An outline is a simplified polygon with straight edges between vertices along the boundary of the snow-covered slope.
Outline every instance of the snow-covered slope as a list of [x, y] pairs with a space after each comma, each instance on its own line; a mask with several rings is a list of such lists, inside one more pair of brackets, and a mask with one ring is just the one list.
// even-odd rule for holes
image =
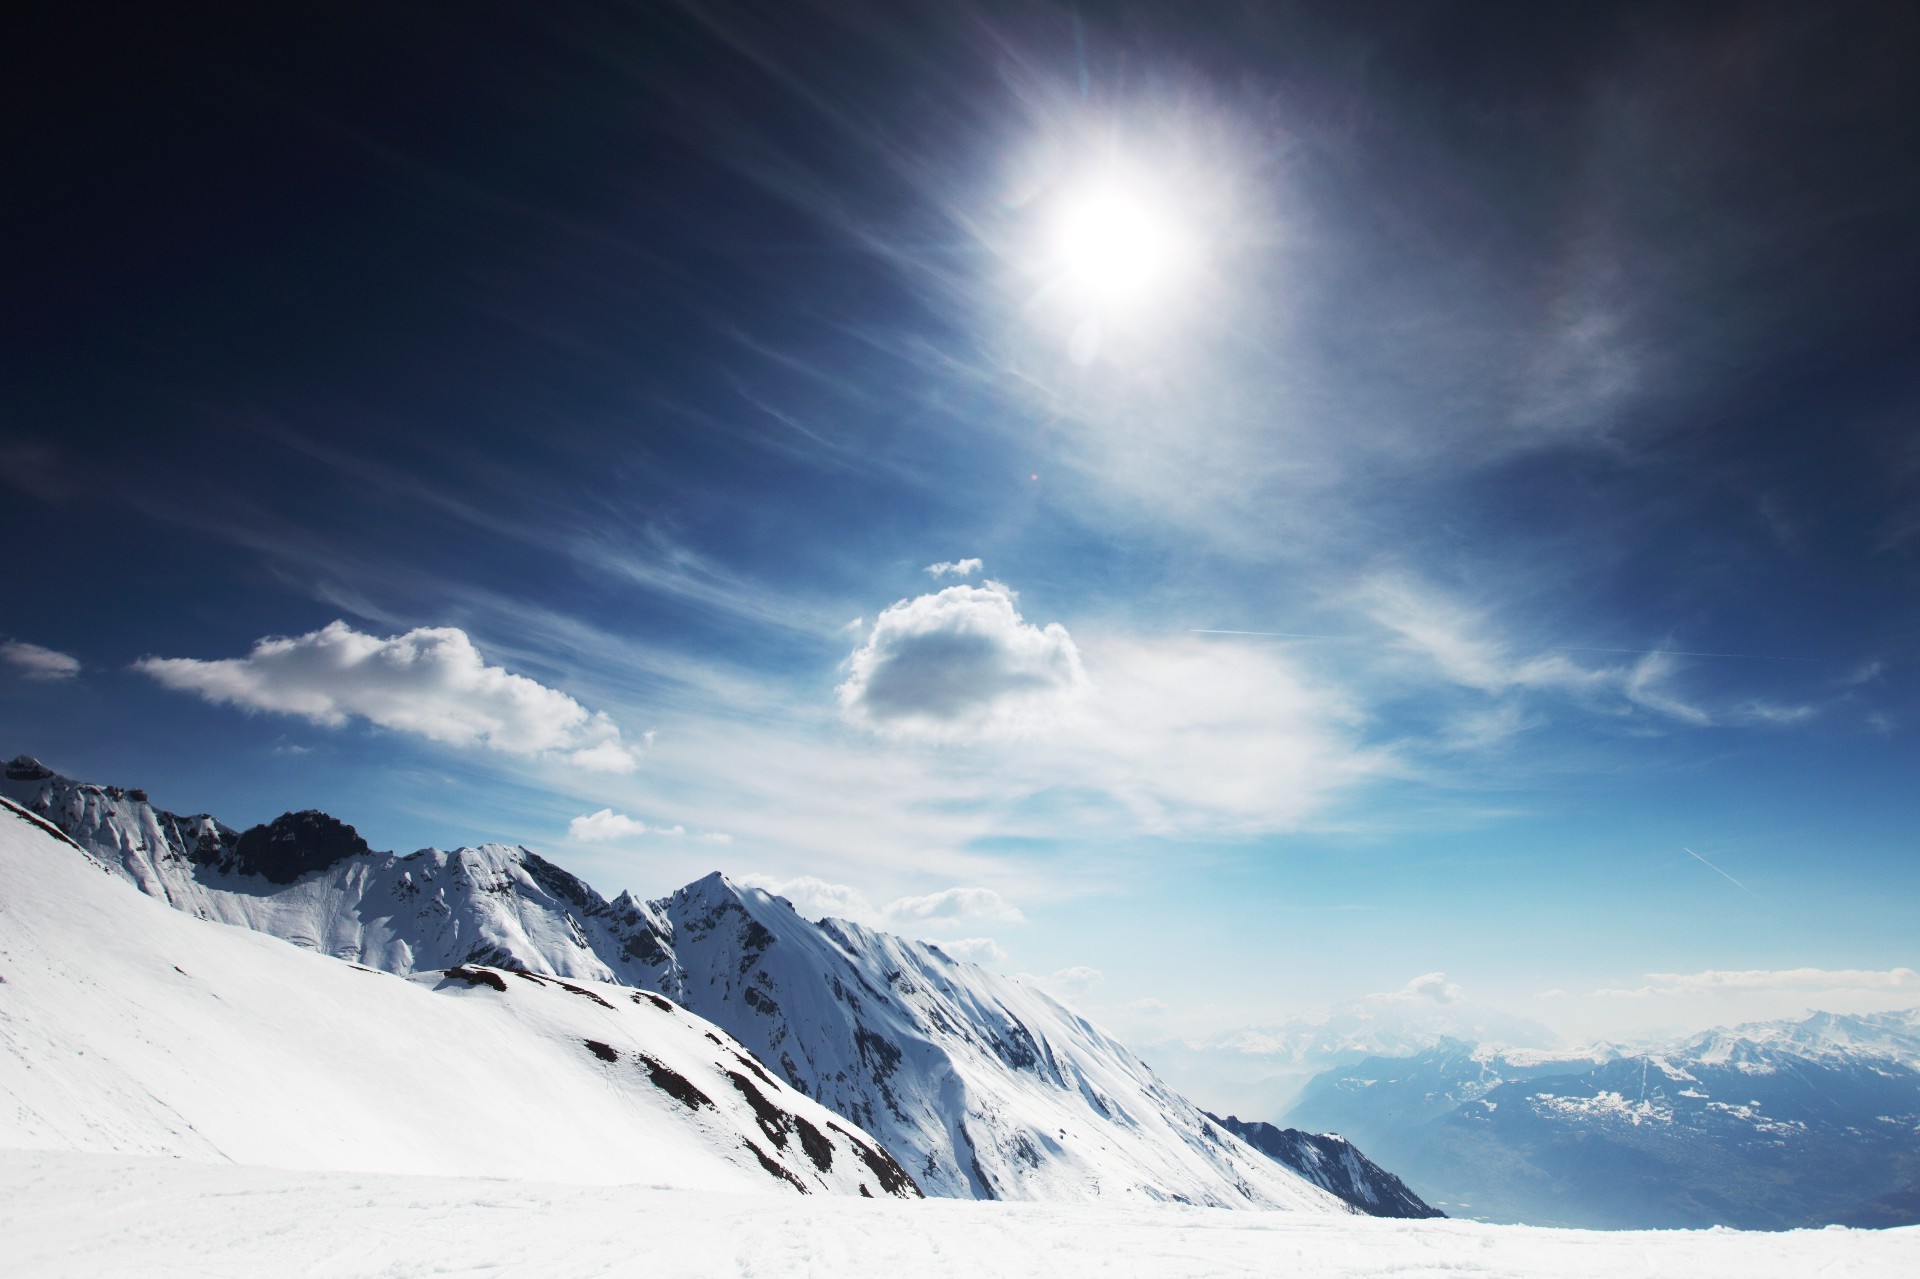
[[1176, 1206], [914, 1202], [705, 1194], [688, 1191], [229, 1168], [176, 1161], [0, 1151], [0, 1232], [9, 1279], [198, 1275], [323, 1275], [333, 1279], [388, 1279], [396, 1275], [561, 1279], [597, 1277], [830, 1276], [834, 1279], [1177, 1279], [1382, 1279], [1907, 1279], [1920, 1272], [1920, 1229], [1805, 1231], [1767, 1235], [1724, 1231], [1581, 1232], [1438, 1220], [1415, 1221], [1195, 1209]]
[[1398, 1177], [1382, 1169], [1345, 1138], [1335, 1134], [1315, 1134], [1256, 1121], [1242, 1121], [1233, 1115], [1225, 1118], [1209, 1114], [1209, 1118], [1269, 1156], [1371, 1216], [1416, 1219], [1439, 1217], [1446, 1215], [1418, 1198]]
[[1346, 1211], [1340, 1200], [1279, 1167], [1212, 1123], [1119, 1043], [1045, 994], [944, 955], [938, 948], [838, 920], [806, 921], [782, 899], [713, 874], [657, 903], [659, 956], [646, 982], [725, 1027], [798, 1087], [851, 1117], [883, 1140], [930, 1194], [961, 1197], [1060, 1200], [1126, 1196], [1224, 1206]]
[[1227, 1206], [1346, 1211], [1345, 1205], [1221, 1130], [1116, 1041], [1047, 996], [917, 943], [841, 921], [806, 921], [782, 900], [712, 875], [660, 901], [643, 903], [624, 893], [609, 904], [585, 884], [526, 849], [498, 846], [398, 856], [370, 851], [349, 828], [319, 813], [292, 814], [242, 835], [206, 817], [179, 818], [154, 808], [140, 792], [71, 781], [22, 756], [6, 768], [6, 793], [56, 823], [142, 889], [195, 914], [242, 925], [395, 973], [474, 962], [521, 967], [538, 974], [612, 981], [659, 991], [728, 1029], [786, 1081], [870, 1130], [934, 1196], [1071, 1200], [1123, 1196]]
[[134, 891], [42, 820], [0, 801], [0, 1147], [148, 1154], [293, 1167], [643, 1183], [715, 1190], [915, 1195], [913, 1185], [869, 1135], [769, 1076], [740, 1046], [706, 1022], [650, 992], [473, 967], [405, 979], [305, 953], [261, 934], [194, 919]]

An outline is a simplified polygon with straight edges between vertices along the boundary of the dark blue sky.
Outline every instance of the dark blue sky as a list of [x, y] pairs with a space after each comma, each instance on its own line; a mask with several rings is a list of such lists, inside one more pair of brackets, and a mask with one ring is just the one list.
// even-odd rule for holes
[[1920, 20], [1894, 5], [686, 5], [328, 6], [194, 14], [52, 15], [9, 40], [0, 529], [14, 566], [0, 619], [0, 736], [66, 770], [243, 824], [319, 804], [387, 847], [500, 839], [540, 846], [608, 890], [664, 891], [712, 866], [1038, 974], [1140, 1035], [1172, 1004], [1196, 1027], [1253, 1020], [1447, 971], [1470, 993], [1582, 1033], [1916, 997], [1916, 569], [1920, 556], [1920, 114], [1911, 85]]

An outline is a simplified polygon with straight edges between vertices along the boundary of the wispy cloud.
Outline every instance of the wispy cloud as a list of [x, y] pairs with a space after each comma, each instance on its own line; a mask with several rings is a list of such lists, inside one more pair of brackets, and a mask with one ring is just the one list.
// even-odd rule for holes
[[0, 644], [0, 660], [15, 668], [22, 678], [39, 682], [50, 682], [68, 680], [77, 676], [83, 667], [79, 660], [65, 653], [23, 641], [10, 640]]
[[[1813, 718], [1818, 708], [1749, 699], [1712, 708], [1676, 689], [1683, 657], [1762, 659], [1747, 654], [1693, 653], [1676, 649], [1627, 650], [1559, 645], [1529, 647], [1507, 637], [1491, 610], [1463, 603], [1401, 571], [1375, 573], [1348, 596], [1367, 618], [1393, 635], [1400, 651], [1423, 662], [1447, 683], [1500, 699], [1552, 695], [1614, 714], [1645, 712], [1669, 722], [1698, 728], [1716, 725], [1791, 726]], [[1495, 715], [1482, 714], [1462, 723], [1461, 740], [1482, 744], [1505, 732], [1518, 732], [1538, 722], [1509, 700]], [[1634, 660], [1592, 661], [1584, 655], [1610, 653]]]
[[214, 703], [297, 716], [327, 727], [340, 727], [357, 717], [382, 727], [452, 745], [481, 747], [521, 756], [550, 756], [591, 771], [628, 772], [637, 767], [637, 756], [610, 716], [588, 710], [568, 695], [486, 662], [464, 631], [457, 628], [420, 628], [388, 639], [366, 634], [339, 621], [298, 638], [262, 638], [245, 658], [211, 660], [146, 657], [134, 667], [170, 689], [195, 693]]
[[925, 567], [924, 572], [937, 578], [949, 575], [964, 578], [969, 577], [983, 570], [983, 559], [976, 557], [970, 557], [961, 560], [936, 562]]

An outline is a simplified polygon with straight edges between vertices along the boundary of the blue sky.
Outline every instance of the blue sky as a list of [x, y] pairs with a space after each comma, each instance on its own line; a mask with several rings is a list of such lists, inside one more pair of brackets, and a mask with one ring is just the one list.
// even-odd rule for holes
[[713, 868], [1042, 977], [1130, 1036], [1210, 1032], [1401, 987], [1423, 973], [1576, 1036], [1920, 1001], [1914, 722], [1919, 480], [1912, 18], [1877, 6], [1223, 6], [686, 5], [260, 16], [206, 30], [48, 31], [8, 223], [11, 293], [0, 458], [13, 577], [0, 618], [0, 726], [9, 749], [241, 825], [317, 805], [382, 846], [522, 841], [614, 890], [659, 894]]

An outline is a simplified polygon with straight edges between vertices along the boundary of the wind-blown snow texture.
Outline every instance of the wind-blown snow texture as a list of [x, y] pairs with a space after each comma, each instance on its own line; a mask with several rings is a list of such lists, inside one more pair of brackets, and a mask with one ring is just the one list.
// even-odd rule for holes
[[319, 1275], [348, 1279], [430, 1274], [458, 1279], [566, 1279], [571, 1276], [832, 1276], [836, 1279], [1109, 1279], [1196, 1276], [1308, 1279], [1791, 1279], [1904, 1279], [1920, 1272], [1920, 1229], [1809, 1231], [1764, 1235], [1720, 1231], [1587, 1233], [1442, 1220], [1404, 1221], [1297, 1213], [1231, 1212], [1166, 1205], [1061, 1205], [779, 1197], [224, 1167], [171, 1161], [0, 1151], [0, 1230], [8, 1274], [23, 1279], [117, 1275]]
[[916, 1189], [874, 1140], [834, 1113], [767, 1076], [739, 1044], [652, 992], [473, 967], [405, 979], [305, 953], [261, 934], [190, 918], [132, 890], [77, 846], [9, 802], [0, 801], [0, 1147], [142, 1154], [291, 1167], [643, 1183], [713, 1190], [915, 1196]]
[[[930, 1194], [949, 1197], [1070, 1200], [1118, 1196], [1221, 1206], [1349, 1211], [1348, 1206], [1218, 1128], [1119, 1043], [1047, 996], [921, 944], [840, 921], [808, 922], [785, 901], [712, 875], [651, 904], [623, 894], [609, 904], [580, 881], [527, 850], [499, 845], [398, 856], [369, 850], [321, 814], [296, 814], [243, 836], [207, 817], [180, 818], [154, 808], [140, 792], [73, 782], [22, 756], [6, 768], [6, 793], [49, 819], [143, 890], [191, 913], [267, 932], [310, 948], [398, 973], [478, 962], [577, 979], [615, 981], [660, 992], [725, 1028], [792, 1086], [868, 1129]], [[292, 884], [276, 885], [264, 870], [304, 866]]]

